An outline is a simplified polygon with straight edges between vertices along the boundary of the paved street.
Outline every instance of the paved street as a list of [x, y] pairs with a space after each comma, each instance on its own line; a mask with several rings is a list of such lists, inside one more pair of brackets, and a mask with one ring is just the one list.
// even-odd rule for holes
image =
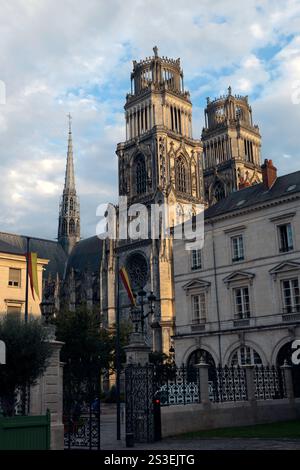
[[[167, 438], [159, 442], [151, 444], [135, 444], [133, 449], [158, 450], [218, 450], [300, 450], [300, 439], [261, 439], [253, 438], [249, 439], [245, 438], [198, 438], [191, 439]], [[125, 438], [124, 419], [122, 419], [122, 441], [116, 441], [116, 416], [114, 408], [105, 411], [101, 416], [101, 450], [116, 450], [127, 449], [125, 443]]]

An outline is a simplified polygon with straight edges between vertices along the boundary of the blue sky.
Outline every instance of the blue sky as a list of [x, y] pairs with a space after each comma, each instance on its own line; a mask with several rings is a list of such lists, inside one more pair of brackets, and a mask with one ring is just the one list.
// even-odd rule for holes
[[117, 161], [115, 153], [116, 144], [125, 137], [123, 108], [126, 94], [129, 90], [132, 60], [152, 55], [152, 47], [157, 44], [160, 54], [175, 58], [180, 57], [184, 73], [185, 88], [190, 90], [193, 107], [193, 132], [195, 138], [199, 138], [203, 124], [203, 112], [207, 96], [214, 97], [224, 93], [230, 84], [234, 93], [248, 94], [253, 111], [254, 122], [259, 125], [262, 136], [262, 158], [272, 158], [280, 174], [300, 170], [299, 134], [300, 112], [300, 0], [275, 1], [205, 0], [170, 1], [166, 0], [133, 0], [126, 2], [119, 0], [63, 0], [1, 0], [0, 78], [6, 85], [6, 104], [0, 104], [0, 230], [28, 234], [55, 239], [57, 230], [58, 205], [63, 186], [67, 138], [67, 112], [72, 113], [76, 180], [81, 203], [82, 237], [94, 235], [97, 221], [96, 208], [98, 204], [117, 200]]

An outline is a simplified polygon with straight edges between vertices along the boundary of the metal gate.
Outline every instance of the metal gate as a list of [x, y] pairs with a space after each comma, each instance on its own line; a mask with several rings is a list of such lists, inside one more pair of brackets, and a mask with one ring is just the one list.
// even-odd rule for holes
[[154, 400], [156, 388], [154, 378], [154, 368], [151, 364], [146, 366], [132, 365], [128, 365], [125, 370], [126, 427], [126, 436], [132, 436], [134, 441], [138, 443], [150, 442], [154, 442], [155, 438]]
[[64, 434], [64, 449], [100, 450], [100, 388], [99, 371], [91, 370], [91, 374], [88, 374], [83, 380], [78, 380], [78, 377], [75, 378], [71, 370], [69, 372], [67, 364], [65, 367], [63, 394], [63, 412]]

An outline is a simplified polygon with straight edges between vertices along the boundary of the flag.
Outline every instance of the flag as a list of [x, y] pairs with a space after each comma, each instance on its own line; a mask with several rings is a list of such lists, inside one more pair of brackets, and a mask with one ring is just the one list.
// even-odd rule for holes
[[125, 267], [124, 266], [120, 269], [119, 273], [123, 284], [127, 292], [129, 300], [134, 307], [136, 305], [136, 301], [134, 296], [133, 293], [130, 282], [128, 274]]
[[35, 253], [31, 252], [27, 254], [28, 269], [30, 284], [33, 299], [36, 299], [34, 294], [35, 292], [38, 298], [39, 298], [38, 276], [37, 271], [37, 253]]

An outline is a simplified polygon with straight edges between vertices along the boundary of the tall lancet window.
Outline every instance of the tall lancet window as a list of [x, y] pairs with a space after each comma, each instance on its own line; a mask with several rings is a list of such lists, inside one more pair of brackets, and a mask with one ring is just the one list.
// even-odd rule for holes
[[146, 192], [146, 184], [147, 178], [145, 161], [143, 157], [142, 156], [137, 160], [136, 167], [136, 186], [137, 194], [142, 194]]
[[176, 159], [175, 169], [176, 173], [176, 183], [177, 189], [179, 192], [186, 193], [187, 191], [187, 171], [185, 162], [183, 157], [180, 157]]
[[75, 234], [75, 223], [73, 219], [71, 219], [69, 223], [69, 233], [71, 234]]
[[224, 184], [219, 180], [215, 183], [214, 188], [214, 195], [216, 202], [218, 202], [223, 199], [225, 198], [225, 191]]

